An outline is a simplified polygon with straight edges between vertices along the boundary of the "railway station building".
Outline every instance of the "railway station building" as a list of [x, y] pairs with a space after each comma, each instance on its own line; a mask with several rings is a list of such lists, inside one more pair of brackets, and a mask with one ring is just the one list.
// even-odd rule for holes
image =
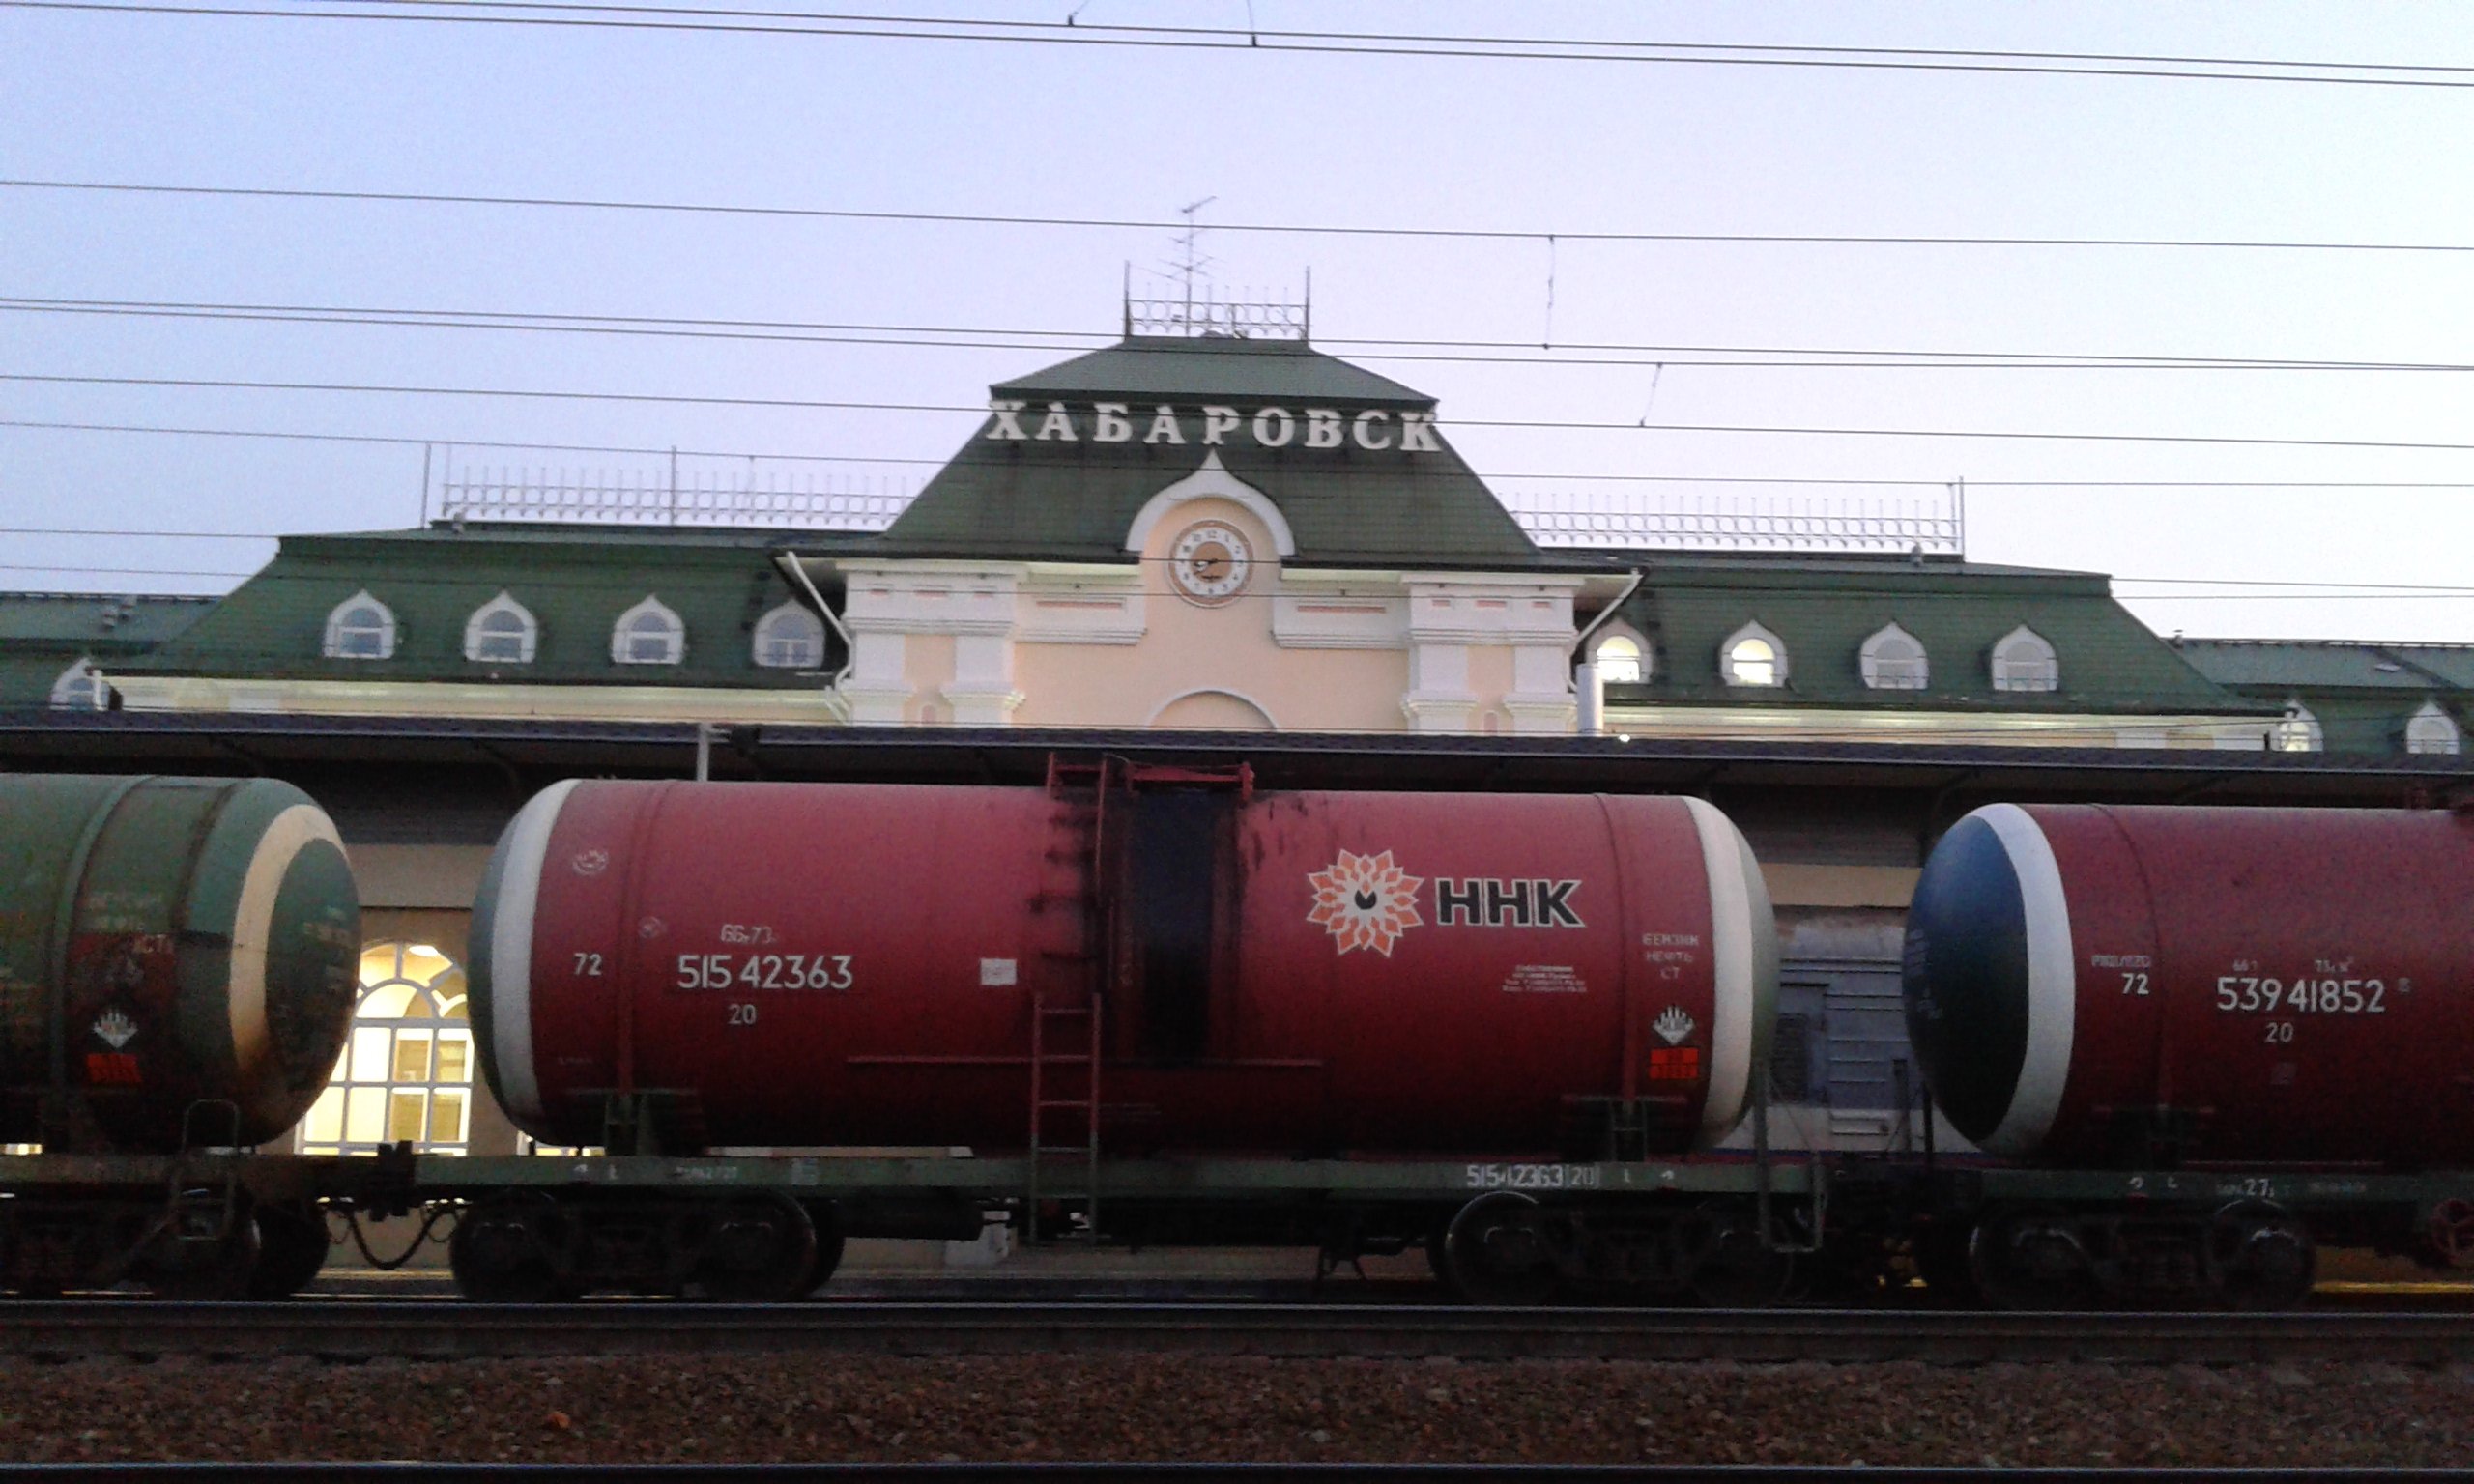
[[2389, 801], [2462, 784], [2461, 741], [2474, 717], [2474, 647], [2164, 640], [2117, 603], [2104, 575], [1971, 563], [1954, 525], [1845, 511], [1700, 515], [1589, 500], [1508, 506], [1453, 448], [1434, 399], [1289, 337], [1129, 334], [1122, 343], [996, 385], [962, 447], [908, 501], [605, 501], [540, 485], [461, 499], [420, 528], [285, 537], [268, 565], [221, 599], [0, 596], [0, 767], [279, 774], [308, 788], [339, 822], [364, 899], [363, 1010], [331, 1093], [298, 1133], [303, 1149], [508, 1152], [519, 1140], [477, 1083], [462, 992], [472, 898], [498, 832], [534, 790], [572, 775], [1036, 780], [1032, 756], [1089, 745], [1252, 758], [1285, 785], [1650, 788], [1712, 796], [1751, 837], [1778, 908], [1787, 976], [1777, 1085], [1837, 1129], [1887, 1133], [1905, 1115], [1897, 968], [1903, 910], [1931, 839], [1973, 803], [2017, 789], [2062, 796]]

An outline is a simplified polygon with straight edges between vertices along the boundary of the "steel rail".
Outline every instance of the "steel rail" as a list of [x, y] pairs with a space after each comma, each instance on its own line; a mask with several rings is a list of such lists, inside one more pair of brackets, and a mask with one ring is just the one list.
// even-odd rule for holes
[[824, 1302], [784, 1305], [716, 1305], [643, 1302], [488, 1305], [412, 1300], [332, 1300], [251, 1304], [106, 1299], [0, 1302], [0, 1353], [33, 1356], [303, 1355], [336, 1359], [488, 1357], [812, 1351], [916, 1356], [1183, 1353], [1306, 1358], [1344, 1356], [1858, 1362], [1912, 1358], [1945, 1363], [2049, 1361], [2224, 1364], [2336, 1360], [2425, 1365], [2474, 1361], [2474, 1314], [1986, 1313], [1231, 1304]]
[[1333, 1484], [1586, 1484], [1638, 1481], [1642, 1484], [1742, 1484], [1746, 1481], [1838, 1484], [1842, 1481], [2031, 1481], [2035, 1484], [2095, 1484], [2161, 1480], [2189, 1484], [2315, 1484], [2474, 1477], [2474, 1470], [2455, 1469], [2227, 1467], [2148, 1468], [1806, 1465], [1678, 1465], [1473, 1463], [965, 1462], [962, 1463], [589, 1464], [319, 1461], [304, 1463], [226, 1463], [0, 1464], [0, 1481], [111, 1478], [167, 1484], [174, 1482], [310, 1478], [326, 1484], [361, 1480], [419, 1480], [423, 1484], [523, 1484], [527, 1481], [582, 1481], [604, 1484], [771, 1484], [909, 1480], [927, 1484], [1262, 1484], [1329, 1481]]

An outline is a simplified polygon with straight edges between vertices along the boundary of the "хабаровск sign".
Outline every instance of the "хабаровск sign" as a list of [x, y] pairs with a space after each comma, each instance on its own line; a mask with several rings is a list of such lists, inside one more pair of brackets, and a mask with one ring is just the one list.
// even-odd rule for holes
[[1440, 451], [1435, 435], [1435, 414], [1429, 412], [1371, 410], [1351, 413], [1328, 408], [1308, 408], [1299, 413], [1272, 405], [1246, 414], [1233, 407], [1213, 404], [1184, 410], [1163, 403], [1147, 415], [1133, 413], [1127, 403], [1100, 402], [1072, 410], [1062, 401], [1051, 401], [1027, 429], [1027, 401], [999, 399], [991, 401], [992, 421], [985, 436], [988, 441], [1121, 443], [1223, 445], [1246, 437], [1260, 447], [1332, 449], [1350, 444], [1366, 450]]

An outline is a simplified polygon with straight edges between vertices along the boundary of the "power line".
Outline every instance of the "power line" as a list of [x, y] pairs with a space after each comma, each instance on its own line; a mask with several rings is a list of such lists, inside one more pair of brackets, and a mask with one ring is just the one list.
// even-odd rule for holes
[[1690, 66], [1727, 66], [2173, 80], [2243, 81], [2443, 89], [2473, 87], [2464, 68], [2374, 63], [2287, 62], [2057, 53], [1804, 47], [1769, 49], [1714, 43], [1685, 51], [1642, 49], [1682, 44], [1577, 39], [1463, 38], [1451, 36], [1080, 25], [1066, 23], [591, 5], [495, 5], [483, 12], [448, 9], [471, 0], [421, 0], [420, 8], [297, 10], [266, 6], [127, 3], [123, 0], [0, 0], [0, 6], [29, 10], [225, 17], [334, 20], [763, 36], [798, 36], [1089, 46], [1174, 50]]
[[[1537, 242], [1552, 237], [1566, 243], [2123, 248], [2473, 254], [2474, 244], [2163, 238], [1639, 232], [1289, 224], [1233, 222], [1213, 224], [1214, 232], [1314, 236]], [[0, 188], [158, 195], [422, 205], [477, 206], [961, 225], [1158, 232], [1177, 230], [1178, 221], [1057, 215], [912, 212], [457, 193], [189, 186], [0, 177]], [[0, 0], [1, 8], [24, 0]]]
[[[986, 414], [989, 409], [979, 405], [515, 388], [465, 387], [196, 378], [119, 377], [5, 372], [0, 381], [48, 385], [494, 398], [618, 404]], [[1437, 418], [1438, 428], [1488, 428], [1625, 432], [1643, 431], [1740, 435], [1913, 438], [2424, 451], [2474, 451], [2474, 442], [2006, 430], [1924, 429], [1486, 418]]]
[[[400, 447], [483, 448], [523, 451], [599, 453], [761, 462], [812, 462], [944, 467], [951, 459], [704, 449], [680, 447], [494, 441], [460, 437], [418, 437], [0, 418], [0, 428], [373, 444]], [[2188, 479], [1969, 479], [1969, 489], [2126, 489], [2447, 491], [2474, 489], [2474, 480]], [[1685, 474], [1641, 474], [1558, 471], [1490, 473], [1489, 481], [1581, 482], [1945, 490], [1955, 481], [1942, 479]]]
[[[758, 342], [1085, 353], [1116, 344], [1114, 335], [1079, 331], [451, 309], [0, 297], [0, 311], [233, 322], [579, 333]], [[2010, 369], [2394, 372], [2469, 372], [2474, 363], [2074, 353], [1908, 350], [1868, 348], [1568, 343], [1543, 356], [1532, 342], [1352, 337], [1324, 339], [1322, 346], [1371, 347], [1350, 353], [1359, 359], [1462, 363], [1788, 369]], [[1474, 355], [1385, 350], [1389, 346], [1461, 347]], [[1124, 354], [1174, 354], [1175, 347], [1134, 345]]]
[[[2319, 580], [2220, 579], [2197, 577], [2145, 577], [2112, 575], [2106, 580], [2113, 585], [2169, 585], [2215, 589], [2233, 587], [2271, 590], [2115, 593], [2122, 600], [2400, 600], [2474, 598], [2474, 585]], [[354, 536], [360, 532], [237, 532], [94, 528], [0, 527], [0, 534], [124, 539], [196, 539], [270, 541], [324, 535]], [[74, 572], [91, 574], [252, 578], [265, 572], [104, 566], [39, 562], [0, 564], [0, 570]], [[502, 583], [499, 577], [428, 576], [393, 572], [385, 579], [385, 586], [481, 588]], [[632, 585], [629, 578], [568, 579], [536, 574], [526, 579], [525, 587], [602, 589]], [[861, 535], [864, 531], [745, 530], [734, 533], [781, 536], [787, 543], [818, 534]], [[1888, 585], [1833, 589], [1871, 596], [1914, 594], [1912, 585]], [[583, 540], [616, 528], [641, 533], [653, 528], [579, 526], [561, 528]], [[1121, 564], [1137, 567], [1166, 565], [1172, 558], [1129, 557]], [[1172, 589], [1110, 589], [1143, 597], [1175, 597]], [[280, 574], [287, 580], [315, 580], [330, 576], [316, 571]], [[1681, 551], [1659, 555], [1672, 557], [1707, 556], [1711, 553]], [[1268, 591], [1250, 591], [1239, 596], [1262, 600], [1279, 595]], [[661, 528], [710, 531], [719, 528]]]

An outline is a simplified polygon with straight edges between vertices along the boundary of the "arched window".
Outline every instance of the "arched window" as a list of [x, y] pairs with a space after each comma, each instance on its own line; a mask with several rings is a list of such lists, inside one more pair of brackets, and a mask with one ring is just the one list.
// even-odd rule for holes
[[392, 656], [396, 642], [396, 621], [390, 610], [364, 589], [337, 606], [327, 618], [323, 650], [327, 657], [355, 660], [385, 660]]
[[753, 663], [762, 668], [815, 669], [823, 663], [825, 637], [824, 625], [815, 614], [797, 602], [787, 602], [766, 613], [755, 625], [752, 647]]
[[1758, 623], [1748, 623], [1726, 640], [1720, 650], [1721, 677], [1727, 685], [1746, 687], [1773, 687], [1785, 685], [1788, 673], [1788, 656], [1784, 645], [1777, 636]]
[[2312, 712], [2297, 699], [2288, 699], [2284, 716], [2271, 730], [2270, 741], [2274, 751], [2299, 753], [2321, 751], [2323, 744], [2322, 728]]
[[82, 656], [58, 676], [50, 689], [49, 703], [52, 707], [103, 709], [108, 703], [108, 687], [89, 657]]
[[1601, 682], [1608, 684], [1633, 684], [1645, 682], [1649, 677], [1649, 656], [1639, 640], [1626, 633], [1613, 632], [1602, 637], [1594, 648], [1593, 655]]
[[1870, 636], [1859, 650], [1859, 665], [1864, 684], [1869, 688], [1888, 690], [1924, 690], [1929, 683], [1929, 659], [1922, 643], [1894, 621]]
[[649, 596], [621, 614], [613, 627], [612, 657], [615, 663], [633, 665], [676, 665], [682, 661], [684, 648], [684, 624], [677, 614], [655, 598]]
[[2454, 719], [2434, 700], [2428, 700], [2407, 723], [2404, 731], [2405, 750], [2413, 754], [2456, 755], [2461, 751], [2461, 732]]
[[470, 661], [497, 664], [532, 664], [537, 649], [537, 622], [528, 609], [504, 591], [475, 611], [468, 620], [465, 637], [465, 656]]
[[2009, 692], [2051, 692], [2058, 689], [2058, 662], [2052, 644], [2023, 624], [1996, 642], [1991, 655], [1991, 676], [1994, 690]]
[[360, 960], [361, 993], [348, 1042], [321, 1096], [299, 1127], [300, 1150], [306, 1155], [365, 1153], [405, 1140], [422, 1154], [463, 1154], [469, 1150], [474, 1042], [467, 1013], [465, 972], [430, 944], [388, 940], [366, 946]]

